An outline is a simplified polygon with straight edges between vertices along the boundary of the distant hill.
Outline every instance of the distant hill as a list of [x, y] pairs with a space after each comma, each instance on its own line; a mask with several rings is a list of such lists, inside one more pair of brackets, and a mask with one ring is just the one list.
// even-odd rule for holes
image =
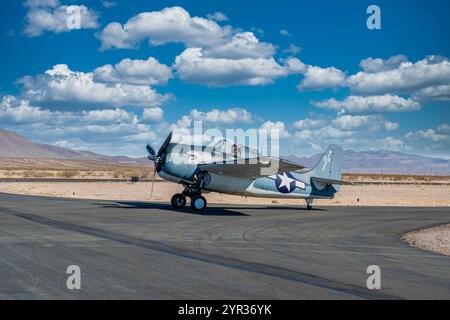
[[[384, 150], [378, 151], [359, 151], [345, 150], [344, 155], [343, 172], [350, 173], [366, 173], [389, 174], [406, 174], [429, 175], [450, 175], [450, 160], [445, 159], [435, 158]], [[319, 161], [321, 154], [310, 157], [298, 157], [293, 155], [286, 157], [291, 161], [303, 164], [308, 167], [313, 167]]]
[[133, 158], [122, 156], [111, 156], [103, 155], [87, 151], [76, 150], [33, 142], [14, 132], [2, 129], [0, 129], [0, 157], [7, 158], [28, 158], [51, 159], [85, 160], [94, 161], [103, 161], [113, 163], [149, 164], [147, 158]]

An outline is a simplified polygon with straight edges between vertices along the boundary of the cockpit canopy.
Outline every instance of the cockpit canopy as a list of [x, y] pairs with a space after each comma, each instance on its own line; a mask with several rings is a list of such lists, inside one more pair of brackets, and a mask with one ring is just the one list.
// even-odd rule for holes
[[211, 151], [212, 155], [219, 154], [226, 154], [228, 159], [229, 158], [241, 159], [256, 158], [260, 156], [258, 149], [247, 146], [241, 145], [243, 144], [238, 144], [230, 140], [225, 139], [221, 139], [211, 146]]
[[213, 138], [206, 136], [199, 137], [187, 136], [177, 136], [172, 139], [170, 150], [172, 150], [176, 146], [180, 149], [182, 153], [190, 154], [191, 155], [198, 160], [201, 153], [202, 160], [198, 162], [214, 162], [227, 161], [239, 159], [248, 159], [259, 158], [261, 154], [258, 150], [257, 146], [253, 147], [240, 144], [229, 139], [221, 138]]

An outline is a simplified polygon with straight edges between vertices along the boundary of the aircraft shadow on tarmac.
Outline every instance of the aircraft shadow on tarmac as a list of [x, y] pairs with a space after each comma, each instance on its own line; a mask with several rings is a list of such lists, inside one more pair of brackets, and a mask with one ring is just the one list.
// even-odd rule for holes
[[240, 207], [233, 204], [230, 208], [210, 206], [202, 212], [193, 211], [188, 205], [183, 209], [173, 209], [170, 204], [146, 202], [118, 201], [120, 202], [106, 203], [97, 203], [104, 208], [131, 209], [153, 209], [164, 210], [174, 212], [180, 212], [189, 214], [211, 216], [249, 216], [251, 215], [235, 210], [245, 209], [272, 210], [270, 211], [297, 210], [302, 212], [311, 211], [327, 211], [326, 209], [314, 208], [311, 210], [301, 207], [271, 206], [244, 206]]
[[126, 202], [122, 201], [118, 202], [103, 204], [98, 204], [105, 208], [135, 209], [153, 209], [164, 210], [174, 212], [178, 212], [197, 215], [226, 216], [250, 216], [244, 213], [224, 208], [213, 207], [209, 207], [205, 210], [201, 212], [197, 212], [192, 210], [188, 205], [183, 209], [173, 209], [170, 204], [155, 203], [147, 202]]

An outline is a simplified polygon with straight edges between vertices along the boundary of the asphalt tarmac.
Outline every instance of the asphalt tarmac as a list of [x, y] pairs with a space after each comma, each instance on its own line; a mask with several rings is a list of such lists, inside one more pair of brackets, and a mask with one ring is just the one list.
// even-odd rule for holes
[[[0, 194], [0, 299], [450, 299], [450, 257], [424, 251], [402, 242], [400, 238], [403, 232], [450, 222], [450, 208], [332, 207], [321, 207], [309, 212], [302, 207], [212, 205], [203, 213], [194, 213], [188, 208], [175, 212], [168, 204], [137, 202], [80, 200]], [[366, 285], [367, 267], [375, 264], [381, 268], [381, 290], [369, 290]], [[75, 264], [81, 269], [81, 289], [68, 290], [66, 283], [68, 276], [67, 267]]]

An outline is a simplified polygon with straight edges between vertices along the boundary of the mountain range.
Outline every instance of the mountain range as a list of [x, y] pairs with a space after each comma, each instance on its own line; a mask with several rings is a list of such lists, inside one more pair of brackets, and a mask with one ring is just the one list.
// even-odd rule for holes
[[24, 158], [47, 159], [87, 160], [92, 161], [101, 161], [118, 164], [148, 164], [148, 160], [145, 158], [134, 158], [123, 156], [110, 156], [99, 154], [93, 152], [77, 150], [45, 144], [33, 142], [14, 132], [8, 130], [0, 129], [0, 158]]
[[[365, 173], [388, 174], [432, 175], [450, 175], [450, 160], [446, 159], [436, 158], [385, 150], [373, 151], [362, 151], [344, 150], [344, 156], [343, 167], [342, 171], [348, 173]], [[312, 167], [319, 161], [321, 154], [310, 157], [299, 157], [291, 155], [286, 158], [292, 161], [304, 165], [307, 167]]]
[[[450, 160], [383, 150], [377, 151], [359, 151], [345, 150], [344, 155], [343, 172], [352, 173], [402, 174], [431, 175], [450, 175]], [[109, 156], [86, 151], [75, 150], [51, 145], [33, 142], [14, 132], [2, 129], [0, 129], [0, 158], [29, 158], [52, 159], [88, 160], [101, 161], [119, 164], [141, 164], [148, 165], [148, 160], [145, 158], [134, 158], [123, 156]], [[284, 158], [311, 168], [320, 160], [321, 153], [310, 157], [300, 157], [293, 155]]]

